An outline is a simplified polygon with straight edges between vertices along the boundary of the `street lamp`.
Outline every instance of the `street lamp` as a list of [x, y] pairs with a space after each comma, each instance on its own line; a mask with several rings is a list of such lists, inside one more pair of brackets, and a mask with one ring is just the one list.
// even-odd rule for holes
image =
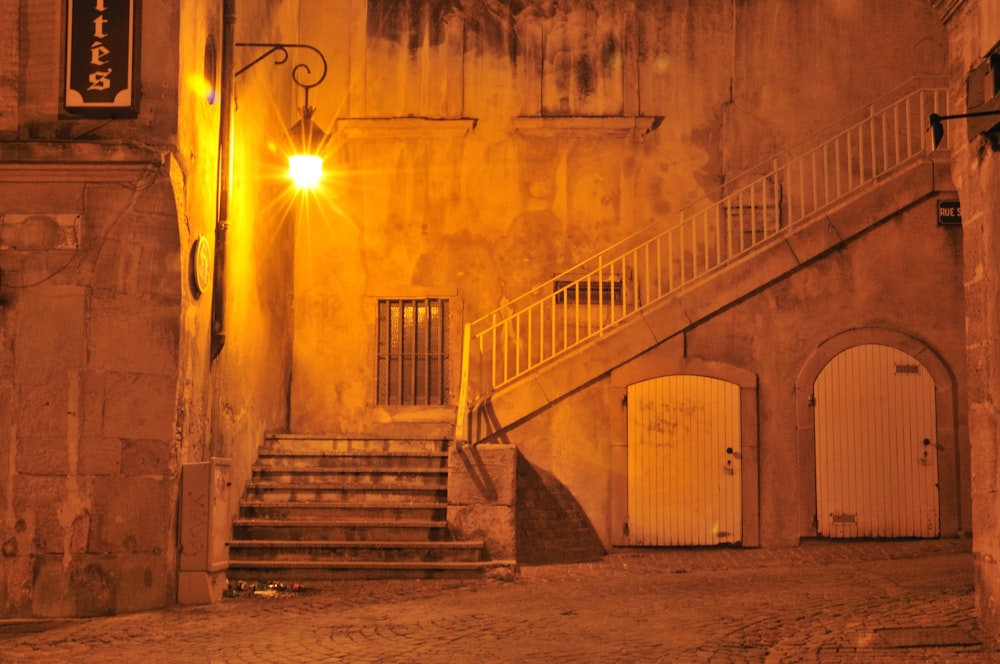
[[[325, 147], [326, 137], [311, 121], [315, 108], [309, 105], [309, 91], [325, 79], [327, 72], [327, 61], [320, 50], [308, 44], [284, 43], [235, 42], [236, 0], [223, 0], [223, 45], [221, 62], [222, 100], [219, 116], [219, 156], [217, 176], [217, 203], [212, 286], [211, 351], [212, 360], [219, 356], [226, 340], [226, 311], [227, 239], [228, 235], [231, 174], [231, 144], [232, 90], [235, 78], [271, 55], [275, 55], [274, 64], [288, 63], [290, 49], [304, 50], [318, 59], [319, 66], [315, 72], [307, 63], [301, 62], [293, 66], [291, 72], [293, 82], [304, 90], [305, 100], [301, 109], [302, 119], [291, 129], [291, 138], [296, 150], [289, 158], [289, 173], [300, 187], [316, 185], [321, 179], [323, 160], [321, 150]], [[234, 66], [235, 47], [265, 49], [263, 53], [237, 71]]]
[[235, 72], [234, 77], [238, 76], [273, 54], [275, 58], [273, 64], [285, 64], [289, 58], [289, 49], [302, 49], [310, 52], [317, 57], [321, 66], [316, 72], [306, 63], [301, 62], [293, 66], [291, 73], [293, 82], [304, 90], [304, 103], [301, 109], [301, 119], [292, 126], [289, 132], [295, 150], [289, 157], [289, 176], [300, 188], [308, 188], [314, 186], [321, 180], [323, 172], [323, 163], [322, 150], [325, 146], [326, 136], [315, 124], [312, 118], [316, 108], [309, 105], [309, 93], [312, 88], [318, 85], [325, 79], [327, 72], [327, 61], [320, 50], [308, 44], [243, 42], [234, 44], [238, 47], [267, 49], [265, 52]]

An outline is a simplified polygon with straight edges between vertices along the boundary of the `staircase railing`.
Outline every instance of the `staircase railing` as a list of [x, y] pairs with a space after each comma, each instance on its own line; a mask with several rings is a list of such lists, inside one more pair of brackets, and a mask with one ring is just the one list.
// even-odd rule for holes
[[755, 172], [727, 184], [708, 200], [680, 211], [679, 219], [671, 225], [656, 222], [465, 326], [456, 439], [466, 440], [470, 404], [605, 334], [608, 330], [702, 278], [722, 270], [823, 211], [910, 161], [933, 150], [927, 119], [932, 112], [947, 113], [945, 88], [925, 87], [885, 104], [866, 108], [865, 117], [812, 148], [783, 154]]

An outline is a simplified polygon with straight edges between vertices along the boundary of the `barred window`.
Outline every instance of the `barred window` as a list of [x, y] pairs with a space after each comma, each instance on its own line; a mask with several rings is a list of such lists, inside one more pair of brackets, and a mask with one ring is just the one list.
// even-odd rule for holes
[[449, 373], [448, 342], [448, 301], [444, 299], [387, 299], [378, 301], [377, 392], [377, 403], [383, 405], [446, 405], [449, 393], [448, 378]]

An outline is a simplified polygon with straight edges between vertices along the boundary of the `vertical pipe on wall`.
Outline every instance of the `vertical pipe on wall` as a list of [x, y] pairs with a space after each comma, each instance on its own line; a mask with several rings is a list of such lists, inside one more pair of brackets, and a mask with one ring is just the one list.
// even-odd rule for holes
[[232, 92], [234, 73], [234, 50], [235, 0], [224, 0], [222, 35], [222, 45], [220, 81], [220, 112], [217, 187], [217, 214], [216, 218], [211, 335], [211, 355], [213, 359], [219, 355], [225, 343], [226, 246], [229, 222], [228, 213], [230, 197], [232, 141]]

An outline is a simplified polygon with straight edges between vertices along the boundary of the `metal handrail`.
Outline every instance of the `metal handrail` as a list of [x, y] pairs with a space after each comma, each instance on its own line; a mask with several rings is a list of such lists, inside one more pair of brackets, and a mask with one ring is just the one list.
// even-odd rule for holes
[[[682, 209], [678, 221], [666, 228], [662, 222], [641, 230], [466, 326], [457, 432], [466, 435], [470, 404], [594, 339], [693, 282], [721, 270], [910, 161], [933, 150], [926, 120], [932, 112], [947, 112], [946, 88], [921, 88], [881, 107], [870, 107], [866, 116], [817, 146], [773, 159], [764, 175], [742, 177], [716, 192], [714, 201]], [[474, 395], [469, 381], [475, 379], [478, 389]]]

